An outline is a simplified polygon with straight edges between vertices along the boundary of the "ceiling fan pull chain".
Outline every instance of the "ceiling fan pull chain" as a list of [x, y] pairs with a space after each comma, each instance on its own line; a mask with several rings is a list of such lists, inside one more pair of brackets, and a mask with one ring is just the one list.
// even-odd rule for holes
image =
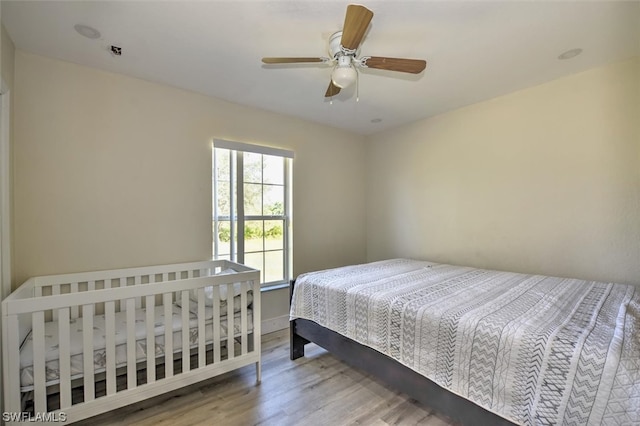
[[359, 72], [356, 68], [356, 102], [359, 102]]

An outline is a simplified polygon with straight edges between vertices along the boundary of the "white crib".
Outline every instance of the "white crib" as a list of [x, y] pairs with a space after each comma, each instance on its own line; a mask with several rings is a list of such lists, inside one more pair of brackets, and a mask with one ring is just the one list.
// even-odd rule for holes
[[54, 422], [62, 420], [72, 422], [96, 415], [255, 363], [258, 384], [260, 380], [260, 272], [239, 264], [223, 260], [31, 278], [2, 302], [4, 402], [4, 419], [10, 425], [26, 418]]

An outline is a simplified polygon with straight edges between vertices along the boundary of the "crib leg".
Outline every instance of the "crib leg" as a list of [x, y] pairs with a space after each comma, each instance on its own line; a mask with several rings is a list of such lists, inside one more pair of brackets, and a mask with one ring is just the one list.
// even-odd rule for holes
[[261, 382], [261, 362], [257, 362], [255, 363], [256, 369], [256, 385], [259, 385]]

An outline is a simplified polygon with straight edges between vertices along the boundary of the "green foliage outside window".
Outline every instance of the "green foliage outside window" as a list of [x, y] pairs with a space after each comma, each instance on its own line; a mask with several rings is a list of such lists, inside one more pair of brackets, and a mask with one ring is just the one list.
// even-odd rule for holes
[[[260, 226], [256, 225], [251, 225], [245, 224], [244, 231], [245, 239], [271, 238], [275, 238], [277, 239], [282, 238], [283, 234], [282, 224], [274, 225], [264, 229]], [[230, 241], [230, 236], [231, 234], [228, 222], [218, 223], [218, 235], [219, 241], [227, 243]]]

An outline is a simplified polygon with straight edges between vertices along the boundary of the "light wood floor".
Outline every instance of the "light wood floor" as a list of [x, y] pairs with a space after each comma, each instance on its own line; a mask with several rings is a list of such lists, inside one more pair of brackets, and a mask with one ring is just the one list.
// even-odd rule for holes
[[349, 367], [318, 346], [311, 344], [306, 346], [306, 356], [293, 362], [289, 358], [288, 329], [263, 336], [263, 367], [262, 384], [255, 386], [255, 367], [246, 367], [199, 384], [77, 423], [83, 426], [120, 425], [222, 425], [273, 425], [277, 426], [296, 425], [410, 425], [441, 426], [454, 425], [446, 419], [433, 413], [405, 395], [388, 389], [382, 382]]

